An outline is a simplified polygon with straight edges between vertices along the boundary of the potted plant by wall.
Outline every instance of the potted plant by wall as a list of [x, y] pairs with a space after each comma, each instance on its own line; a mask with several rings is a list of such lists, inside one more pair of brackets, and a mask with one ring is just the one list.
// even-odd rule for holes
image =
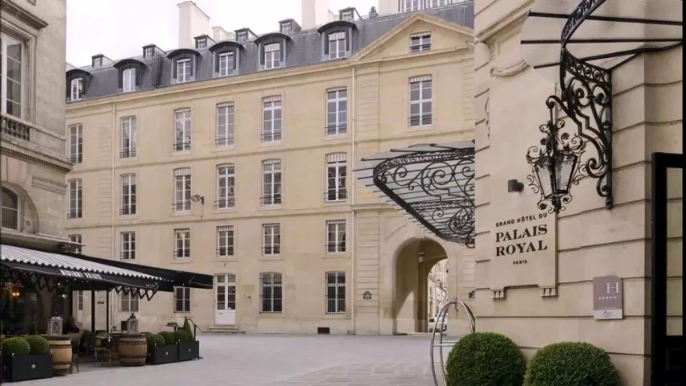
[[53, 366], [52, 356], [50, 352], [48, 341], [44, 337], [34, 335], [26, 338], [15, 337], [2, 340], [2, 377], [5, 381], [12, 382], [37, 379], [48, 378], [52, 377], [53, 373], [52, 364]]
[[174, 344], [174, 335], [170, 332], [161, 332], [158, 334], [153, 334], [146, 336], [147, 345], [148, 345], [147, 363], [155, 365], [177, 362], [178, 360], [178, 350], [177, 345]]
[[199, 358], [199, 341], [194, 340], [192, 334], [182, 328], [181, 330], [174, 332], [175, 339], [177, 343], [178, 347], [179, 355], [178, 354], [179, 361], [186, 361]]
[[549, 385], [564, 386], [588, 385], [607, 386], [620, 386], [620, 377], [612, 362], [608, 353], [603, 350], [585, 342], [560, 342], [548, 345], [537, 351], [528, 364], [524, 382], [524, 386], [545, 386]]

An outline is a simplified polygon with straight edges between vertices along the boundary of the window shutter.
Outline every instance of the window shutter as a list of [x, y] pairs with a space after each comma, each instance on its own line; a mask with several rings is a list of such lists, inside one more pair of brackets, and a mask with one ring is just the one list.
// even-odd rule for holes
[[286, 41], [284, 40], [282, 40], [280, 44], [280, 60], [282, 64], [282, 65], [280, 66], [285, 67], [285, 57]]
[[193, 77], [195, 76], [196, 58], [197, 57], [193, 56], [190, 61], [190, 76]]
[[261, 44], [259, 48], [260, 64], [260, 65], [264, 66], [265, 64], [265, 48], [266, 44]]
[[327, 34], [323, 36], [324, 42], [324, 51], [325, 55], [329, 56], [329, 50], [330, 40], [329, 38], [330, 34]]
[[140, 86], [141, 81], [142, 77], [143, 67], [137, 66], [133, 68], [135, 68], [135, 86], [138, 87]]
[[172, 65], [172, 78], [175, 79], [177, 78], [177, 59], [171, 61]]
[[219, 71], [219, 60], [220, 54], [223, 52], [216, 52], [213, 54], [214, 58], [214, 73], [218, 73]]
[[71, 95], [72, 80], [76, 78], [68, 78], [66, 83], [66, 98], [69, 99]]
[[238, 49], [237, 49], [233, 51], [234, 55], [233, 66], [234, 71], [237, 67], [237, 64], [240, 57], [240, 53], [239, 55], [240, 50]]
[[351, 51], [352, 30], [353, 29], [349, 29], [347, 33], [346, 31], [346, 50], [347, 52]]

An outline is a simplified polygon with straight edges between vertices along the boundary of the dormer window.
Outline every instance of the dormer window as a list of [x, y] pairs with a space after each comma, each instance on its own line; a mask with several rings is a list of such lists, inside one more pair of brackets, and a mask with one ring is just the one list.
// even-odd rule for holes
[[180, 59], [176, 60], [176, 79], [178, 83], [186, 82], [191, 80], [192, 73], [191, 60], [190, 58]]
[[209, 47], [209, 51], [213, 53], [213, 69], [214, 77], [223, 77], [237, 74], [239, 71], [240, 53], [244, 48], [241, 44], [231, 41], [222, 41]]
[[95, 67], [101, 67], [103, 62], [103, 58], [101, 57], [96, 57], [92, 59], [94, 60], [93, 61], [92, 66]]
[[288, 35], [301, 31], [301, 27], [300, 26], [295, 20], [291, 19], [286, 19], [279, 22], [280, 28], [280, 32], [283, 34]]
[[199, 49], [203, 49], [207, 47], [207, 40], [205, 39], [200, 39], [197, 41], [196, 48]]
[[264, 68], [266, 69], [281, 68], [281, 44], [277, 43], [273, 43], [271, 44], [265, 45], [264, 50]]
[[233, 71], [235, 64], [234, 52], [223, 52], [218, 55], [218, 70], [219, 76], [227, 76]]
[[346, 56], [346, 32], [337, 32], [329, 34], [329, 59], [335, 59], [342, 58]]
[[400, 12], [409, 12], [416, 11], [421, 9], [421, 4], [422, 0], [398, 0], [399, 2], [399, 8]]
[[82, 100], [86, 95], [87, 90], [88, 86], [88, 80], [90, 79], [91, 73], [87, 71], [80, 69], [75, 68], [67, 71], [66, 76], [66, 98], [68, 102]]
[[[351, 43], [353, 30], [357, 28], [355, 24], [349, 21], [339, 20], [327, 24], [321, 27], [318, 31], [322, 35], [323, 55], [322, 60], [334, 60], [349, 57], [352, 50]], [[342, 16], [345, 12], [354, 12], [354, 10], [345, 10], [340, 12]]]
[[144, 49], [144, 58], [148, 59], [153, 57], [154, 55], [154, 48], [150, 47]]
[[183, 83], [195, 80], [195, 76], [198, 64], [197, 61], [201, 54], [196, 50], [185, 48], [172, 51], [166, 55], [172, 62], [172, 67], [171, 71], [172, 79], [172, 83]]
[[291, 40], [290, 36], [280, 33], [271, 33], [262, 36], [255, 40], [255, 43], [259, 45], [260, 65], [259, 70], [267, 70], [285, 67], [287, 55], [286, 50], [287, 46], [287, 42]]
[[136, 59], [131, 58], [127, 59], [124, 59], [114, 64], [114, 66], [118, 71], [118, 88], [120, 92], [130, 92], [137, 91], [139, 88], [141, 75], [146, 67], [144, 63]]
[[236, 35], [237, 42], [242, 43], [247, 42], [248, 40], [248, 35], [247, 31], [240, 31], [242, 32], [238, 32]]
[[351, 22], [355, 21], [354, 20], [354, 16], [353, 11], [345, 11], [341, 13], [341, 20]]
[[136, 68], [130, 68], [123, 70], [122, 75], [123, 92], [130, 92], [136, 90]]
[[411, 52], [420, 52], [429, 51], [431, 48], [431, 32], [421, 32], [423, 33], [418, 33], [410, 35], [410, 48]]
[[82, 99], [83, 95], [83, 79], [81, 78], [76, 78], [71, 80], [71, 84], [70, 99], [72, 101], [76, 101]]
[[281, 33], [286, 34], [288, 34], [292, 32], [292, 24], [289, 22], [285, 23], [282, 23], [281, 26]]

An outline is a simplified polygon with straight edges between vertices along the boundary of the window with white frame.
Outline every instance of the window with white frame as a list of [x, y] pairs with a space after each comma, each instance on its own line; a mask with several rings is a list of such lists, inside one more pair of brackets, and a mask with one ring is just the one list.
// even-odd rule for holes
[[135, 232], [128, 231], [126, 232], [121, 232], [120, 237], [121, 243], [120, 260], [136, 260], [136, 237]]
[[207, 40], [205, 39], [201, 39], [197, 40], [197, 48], [198, 50], [203, 49], [207, 47]]
[[420, 52], [429, 51], [431, 48], [431, 32], [421, 32], [423, 33], [418, 33], [410, 35], [410, 48], [411, 52]]
[[292, 24], [291, 22], [287, 22], [285, 23], [281, 23], [281, 33], [286, 34], [288, 34], [292, 32]]
[[271, 43], [273, 44], [268, 44], [264, 46], [264, 68], [266, 69], [281, 68], [281, 43]]
[[81, 290], [79, 290], [77, 294], [77, 310], [79, 311], [83, 311], [84, 309], [84, 300], [83, 291]]
[[192, 80], [192, 76], [191, 59], [189, 58], [182, 59], [176, 59], [176, 82], [179, 83], [187, 82]]
[[136, 214], [136, 174], [126, 174], [121, 176], [121, 202], [120, 215], [132, 215]]
[[136, 90], [136, 68], [129, 68], [122, 71], [122, 88], [123, 92], [130, 92]]
[[410, 126], [418, 126], [427, 125], [432, 123], [432, 80], [431, 76], [421, 76], [421, 77], [410, 78], [410, 103], [409, 120]]
[[175, 181], [174, 188], [174, 199], [173, 210], [176, 212], [180, 212], [189, 211], [191, 208], [191, 191], [192, 185], [191, 172], [191, 168], [182, 168], [174, 170], [174, 177]]
[[136, 117], [132, 116], [122, 118], [121, 122], [122, 126], [122, 137], [120, 158], [130, 158], [136, 156], [137, 145], [136, 126]]
[[69, 181], [69, 207], [67, 215], [67, 218], [71, 219], [76, 218], [82, 218], [82, 179], [73, 179]]
[[346, 301], [346, 287], [345, 272], [326, 272], [326, 314], [344, 314], [346, 311], [345, 305]]
[[2, 186], [2, 193], [0, 205], [1, 207], [1, 215], [2, 221], [1, 226], [2, 228], [19, 230], [20, 219], [19, 216], [19, 196], [13, 191]]
[[217, 257], [229, 257], [234, 255], [234, 226], [218, 226], [217, 229]]
[[347, 10], [349, 11], [343, 11], [341, 14], [341, 15], [340, 19], [344, 21], [353, 22], [354, 20], [354, 14], [352, 10]]
[[26, 80], [25, 69], [28, 62], [24, 43], [4, 33], [0, 33], [0, 99], [1, 103], [0, 112], [24, 119], [24, 103], [26, 96]]
[[262, 142], [267, 142], [280, 141], [281, 139], [282, 102], [280, 96], [274, 96], [263, 99], [263, 121]]
[[402, 12], [409, 12], [416, 11], [421, 9], [421, 5], [423, 0], [398, 0], [399, 2], [399, 11]]
[[347, 191], [346, 186], [347, 170], [346, 153], [333, 153], [326, 156], [327, 165], [326, 186], [326, 196], [325, 194], [326, 201], [338, 201], [347, 199]]
[[246, 31], [241, 31], [236, 34], [236, 39], [238, 43], [246, 42], [248, 39], [248, 35]]
[[337, 88], [333, 89], [327, 90], [327, 118], [326, 135], [332, 135], [345, 134], [347, 131], [347, 88]]
[[148, 59], [153, 57], [154, 53], [154, 49], [152, 47], [148, 47], [144, 49], [144, 58]]
[[120, 311], [123, 313], [135, 313], [139, 312], [139, 298], [135, 295], [128, 293], [122, 292], [120, 295]]
[[218, 55], [218, 70], [219, 76], [227, 76], [232, 73], [235, 66], [235, 58], [234, 53], [229, 51], [230, 52], [223, 52]]
[[453, 4], [455, 0], [425, 0], [425, 8], [431, 8], [443, 6]]
[[218, 209], [225, 209], [235, 207], [235, 169], [234, 164], [223, 164], [217, 166], [217, 199], [215, 203]]
[[261, 300], [260, 313], [281, 313], [283, 308], [282, 299], [283, 297], [282, 292], [283, 282], [281, 273], [268, 272], [270, 273], [260, 273], [260, 294]]
[[175, 116], [175, 136], [173, 149], [176, 151], [189, 151], [191, 148], [191, 109], [182, 109], [174, 112]]
[[234, 124], [235, 114], [234, 105], [231, 101], [227, 103], [221, 103], [217, 105], [217, 121], [216, 138], [215, 142], [218, 147], [234, 145]]
[[83, 78], [75, 78], [71, 80], [70, 85], [70, 100], [73, 101], [81, 100], [83, 96]]
[[69, 127], [69, 162], [73, 164], [77, 164], [82, 163], [83, 159], [83, 130], [82, 125], [78, 124], [79, 125], [73, 125]]
[[328, 51], [329, 59], [334, 59], [343, 58], [346, 56], [347, 46], [346, 36], [346, 32], [342, 31], [340, 32], [333, 32], [328, 35]]
[[[72, 234], [68, 236], [70, 241], [75, 243], [82, 244], [82, 235], [80, 234]], [[82, 253], [82, 247], [80, 246], [76, 246], [78, 247], [74, 247], [74, 253], [78, 254]]]
[[262, 205], [280, 205], [282, 202], [282, 186], [281, 165], [281, 161], [277, 159], [263, 161], [263, 190]]
[[326, 249], [328, 253], [341, 253], [346, 251], [346, 224], [345, 220], [331, 220], [326, 222], [327, 240]]
[[186, 228], [182, 229], [175, 229], [174, 232], [175, 241], [174, 256], [175, 259], [179, 259], [190, 258], [190, 252], [191, 254], [190, 245], [190, 229]]
[[189, 313], [191, 310], [191, 298], [190, 293], [191, 291], [189, 287], [174, 287], [174, 313]]
[[280, 234], [280, 224], [263, 224], [263, 255], [275, 255], [280, 254], [281, 235]]

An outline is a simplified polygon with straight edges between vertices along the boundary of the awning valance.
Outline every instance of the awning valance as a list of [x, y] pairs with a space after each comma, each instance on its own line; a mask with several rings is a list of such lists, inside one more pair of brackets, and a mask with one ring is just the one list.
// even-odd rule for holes
[[474, 160], [475, 150], [473, 141], [441, 144], [428, 144], [416, 145], [401, 149], [394, 149], [364, 158], [355, 169], [356, 176], [363, 184], [379, 194], [386, 201], [397, 208], [405, 211], [407, 216], [421, 227], [441, 238], [474, 248], [475, 231], [474, 224], [475, 167]]

